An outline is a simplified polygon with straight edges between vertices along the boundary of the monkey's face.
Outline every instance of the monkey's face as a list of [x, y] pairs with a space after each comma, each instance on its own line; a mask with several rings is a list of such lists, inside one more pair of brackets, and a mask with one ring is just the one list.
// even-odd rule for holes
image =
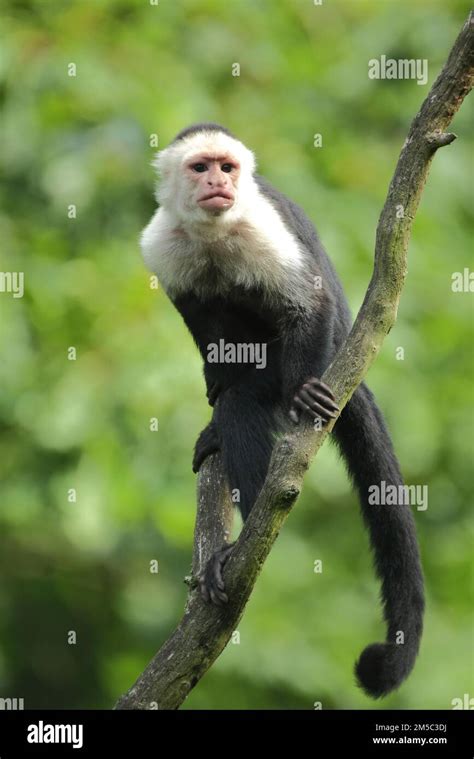
[[229, 153], [197, 153], [187, 160], [184, 166], [185, 178], [190, 190], [190, 196], [194, 205], [213, 215], [219, 215], [231, 209], [235, 203], [238, 180], [240, 173], [240, 166], [237, 160]]
[[254, 196], [251, 189], [255, 167], [254, 155], [243, 144], [223, 133], [205, 131], [173, 143], [159, 153], [154, 163], [160, 175], [157, 197], [159, 204], [184, 227], [196, 224], [207, 227], [214, 233], [224, 232], [245, 214], [246, 205]]

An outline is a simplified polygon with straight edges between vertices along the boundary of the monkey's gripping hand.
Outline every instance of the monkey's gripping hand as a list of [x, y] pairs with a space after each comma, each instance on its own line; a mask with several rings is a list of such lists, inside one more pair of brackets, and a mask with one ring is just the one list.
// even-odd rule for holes
[[289, 414], [293, 422], [298, 423], [302, 412], [306, 412], [313, 419], [321, 418], [323, 424], [325, 424], [331, 419], [336, 417], [339, 410], [332, 392], [329, 387], [316, 377], [310, 377], [297, 391], [294, 396], [291, 406]]
[[201, 594], [205, 602], [211, 602], [219, 606], [228, 602], [228, 597], [225, 591], [225, 586], [223, 578], [223, 569], [229, 557], [235, 543], [224, 546], [222, 549], [215, 552], [207, 564], [203, 572], [198, 578]]
[[205, 459], [210, 455], [220, 450], [220, 445], [217, 433], [217, 429], [213, 421], [211, 421], [200, 434], [195, 445], [194, 455], [192, 464], [193, 472], [197, 473]]

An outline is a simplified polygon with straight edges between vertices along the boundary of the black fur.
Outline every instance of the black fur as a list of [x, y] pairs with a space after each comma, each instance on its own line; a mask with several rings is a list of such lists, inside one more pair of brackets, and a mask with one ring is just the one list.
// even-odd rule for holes
[[[218, 400], [215, 406], [211, 431], [207, 428], [196, 447], [195, 463], [203, 461], [207, 449], [221, 448], [230, 488], [240, 490], [239, 506], [243, 519], [247, 517], [264, 482], [276, 434], [285, 429], [288, 412], [295, 391], [311, 376], [321, 377], [348, 333], [351, 322], [349, 310], [341, 285], [312, 224], [300, 208], [260, 177], [256, 177], [260, 190], [272, 203], [289, 229], [301, 242], [305, 258], [297, 302], [283, 293], [277, 301], [266, 299], [264, 293], [236, 288], [225, 295], [203, 298], [190, 291], [173, 299], [203, 354], [207, 387], [217, 389]], [[342, 412], [334, 428], [334, 434], [360, 498], [362, 513], [369, 532], [376, 570], [380, 578], [387, 633], [386, 642], [367, 646], [356, 665], [357, 681], [370, 696], [379, 697], [398, 687], [413, 667], [420, 643], [424, 604], [422, 575], [413, 517], [409, 505], [375, 506], [368, 504], [368, 487], [384, 482], [401, 486], [403, 480], [383, 418], [369, 389], [362, 383]], [[266, 369], [238, 364], [211, 364], [206, 362], [207, 346], [222, 339], [232, 343], [267, 342], [268, 348]], [[226, 130], [214, 124], [193, 126], [180, 132], [176, 140], [204, 129]], [[323, 290], [314, 289], [314, 275], [322, 276]], [[404, 633], [404, 643], [395, 643], [398, 632]]]
[[193, 134], [198, 133], [204, 131], [210, 131], [221, 132], [229, 136], [233, 137], [233, 134], [227, 129], [213, 122], [202, 122], [190, 126], [180, 131], [175, 137], [172, 142], [175, 143]]

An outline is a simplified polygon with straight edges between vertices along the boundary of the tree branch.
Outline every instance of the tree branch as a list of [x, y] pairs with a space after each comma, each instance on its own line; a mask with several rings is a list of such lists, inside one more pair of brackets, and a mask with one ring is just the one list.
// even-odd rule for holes
[[[261, 568], [301, 489], [303, 477], [311, 460], [335, 425], [331, 423], [316, 433], [310, 423], [284, 435], [275, 447], [266, 481], [226, 565], [225, 580], [229, 603], [222, 607], [204, 604], [196, 587], [196, 580], [191, 577], [189, 595], [183, 619], [132, 687], [117, 703], [117, 709], [176, 709], [223, 650], [240, 619]], [[341, 410], [364, 377], [396, 319], [399, 300], [406, 273], [407, 249], [412, 225], [433, 156], [438, 148], [450, 144], [456, 136], [445, 131], [472, 86], [474, 75], [474, 16], [471, 12], [454, 45], [443, 69], [414, 119], [400, 156], [377, 227], [374, 270], [364, 301], [349, 336], [322, 378], [332, 389]], [[215, 550], [228, 541], [232, 518], [232, 507], [219, 454], [215, 454], [204, 462], [198, 481], [199, 501], [194, 543], [193, 574], [195, 578]]]

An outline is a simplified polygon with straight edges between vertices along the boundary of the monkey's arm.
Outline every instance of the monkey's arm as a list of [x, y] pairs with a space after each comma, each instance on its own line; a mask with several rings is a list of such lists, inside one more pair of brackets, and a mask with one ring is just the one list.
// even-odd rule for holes
[[214, 405], [224, 383], [224, 378], [218, 364], [212, 365], [207, 361], [209, 345], [218, 341], [220, 336], [218, 325], [218, 321], [209, 306], [201, 301], [191, 294], [183, 294], [173, 300], [174, 305], [181, 315], [199, 350], [203, 359], [204, 375], [206, 383], [206, 393], [210, 406]]
[[235, 318], [232, 314], [225, 310], [222, 298], [211, 298], [203, 300], [188, 292], [173, 299], [173, 303], [183, 318], [203, 358], [203, 366], [209, 404], [214, 406], [218, 396], [239, 379], [248, 369], [245, 364], [228, 363], [217, 361], [213, 362], [209, 360], [210, 345], [217, 345], [221, 339], [227, 339], [234, 343], [240, 341], [235, 335]]
[[324, 422], [335, 416], [338, 409], [333, 394], [329, 387], [320, 381], [320, 377], [329, 364], [334, 352], [334, 318], [335, 314], [331, 297], [320, 293], [313, 311], [301, 308], [296, 309], [287, 322], [283, 334], [281, 357], [283, 403], [289, 408], [290, 418], [297, 423], [301, 410], [307, 413], [314, 419], [320, 416]]

